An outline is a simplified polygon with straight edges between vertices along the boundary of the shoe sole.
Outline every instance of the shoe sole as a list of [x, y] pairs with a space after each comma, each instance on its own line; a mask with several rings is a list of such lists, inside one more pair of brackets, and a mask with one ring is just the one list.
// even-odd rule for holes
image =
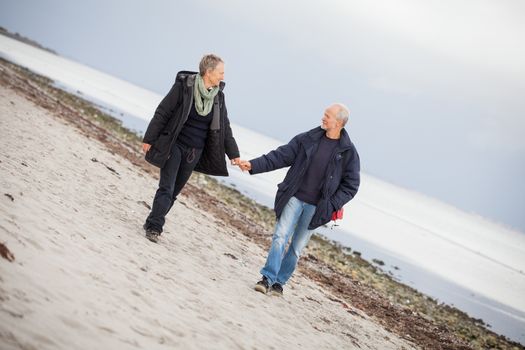
[[154, 236], [146, 235], [146, 238], [150, 241], [154, 243], [158, 243], [159, 239], [158, 236]]
[[276, 296], [281, 297], [283, 296], [283, 293], [280, 293], [275, 291], [271, 291], [270, 293], [272, 296]]
[[255, 290], [264, 294], [267, 294], [268, 290], [268, 289], [261, 285], [256, 285], [254, 288]]

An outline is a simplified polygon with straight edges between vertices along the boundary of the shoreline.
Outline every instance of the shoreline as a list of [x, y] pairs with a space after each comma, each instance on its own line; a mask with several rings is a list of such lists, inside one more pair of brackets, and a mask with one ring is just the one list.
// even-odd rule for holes
[[[499, 348], [503, 349], [524, 348], [519, 344], [508, 340], [483, 327], [481, 322], [450, 306], [442, 305], [411, 288], [395, 281], [355, 254], [349, 255], [341, 248], [315, 235], [299, 265], [299, 271], [337, 296], [335, 301], [352, 314], [361, 310], [388, 330], [424, 348], [465, 349]], [[157, 169], [145, 163], [140, 152], [140, 137], [123, 127], [121, 122], [100, 112], [88, 102], [53, 87], [51, 81], [1, 59], [2, 84], [22, 95], [79, 129], [86, 136], [97, 139], [106, 145], [109, 150], [126, 158], [134, 165], [157, 178]], [[266, 249], [272, 232], [274, 221], [273, 211], [259, 205], [236, 190], [219, 184], [217, 180], [207, 176], [195, 173], [182, 194], [196, 200], [198, 207], [241, 232], [249, 239]], [[406, 300], [412, 301], [406, 306]]]

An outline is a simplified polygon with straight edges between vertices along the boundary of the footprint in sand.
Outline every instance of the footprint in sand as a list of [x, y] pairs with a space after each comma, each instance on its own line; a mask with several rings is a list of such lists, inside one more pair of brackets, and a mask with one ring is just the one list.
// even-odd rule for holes
[[97, 326], [97, 328], [101, 330], [111, 334], [115, 334], [116, 332], [112, 329], [108, 327], [104, 326]]
[[61, 321], [66, 325], [77, 330], [83, 330], [87, 328], [81, 323], [74, 319], [69, 318], [64, 316], [58, 316]]
[[[40, 345], [49, 345], [51, 349], [52, 348], [56, 348], [56, 343], [50, 338], [41, 334], [34, 334], [33, 337], [34, 341]], [[21, 348], [25, 349], [27, 348], [23, 347]]]
[[155, 338], [158, 337], [154, 334], [148, 329], [144, 328], [140, 326], [133, 326], [133, 325], [129, 328], [139, 335], [151, 338]]
[[126, 277], [129, 281], [133, 282], [136, 282], [139, 278], [137, 274], [129, 272], [126, 273]]
[[178, 330], [172, 329], [164, 325], [161, 325], [160, 327], [165, 330], [169, 332], [175, 336], [179, 338], [182, 338], [186, 336], [186, 334]]

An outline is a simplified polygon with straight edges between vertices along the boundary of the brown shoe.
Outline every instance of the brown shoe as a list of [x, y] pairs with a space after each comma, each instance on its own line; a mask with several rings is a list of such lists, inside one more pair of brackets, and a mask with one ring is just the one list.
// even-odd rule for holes
[[158, 231], [154, 229], [149, 228], [147, 229], [146, 230], [146, 235], [145, 233], [146, 238], [152, 242], [157, 243], [158, 243], [161, 233]]

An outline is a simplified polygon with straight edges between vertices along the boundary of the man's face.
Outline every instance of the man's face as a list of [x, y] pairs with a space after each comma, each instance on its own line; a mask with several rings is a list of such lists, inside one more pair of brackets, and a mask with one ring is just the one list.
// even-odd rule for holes
[[339, 128], [341, 128], [342, 124], [342, 122], [336, 119], [336, 115], [338, 111], [338, 107], [334, 105], [329, 107], [325, 110], [322, 120], [321, 127], [321, 128], [325, 130], [331, 130]]
[[219, 62], [216, 67], [212, 70], [208, 70], [206, 74], [207, 74], [209, 81], [213, 87], [218, 86], [223, 79], [224, 81], [224, 63], [220, 62]]

